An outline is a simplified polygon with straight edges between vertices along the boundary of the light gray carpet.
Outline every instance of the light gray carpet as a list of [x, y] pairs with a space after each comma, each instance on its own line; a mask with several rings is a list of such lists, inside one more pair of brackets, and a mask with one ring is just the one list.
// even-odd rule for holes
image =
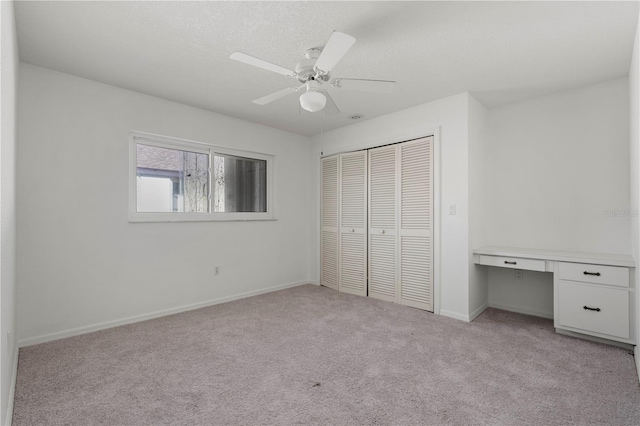
[[640, 393], [633, 358], [627, 350], [555, 334], [551, 321], [490, 309], [470, 324], [386, 302], [342, 294], [325, 288], [308, 285], [153, 320], [21, 349], [14, 409], [14, 425], [262, 425], [266, 424], [377, 425], [391, 424], [510, 425], [552, 425], [586, 424], [640, 425]]

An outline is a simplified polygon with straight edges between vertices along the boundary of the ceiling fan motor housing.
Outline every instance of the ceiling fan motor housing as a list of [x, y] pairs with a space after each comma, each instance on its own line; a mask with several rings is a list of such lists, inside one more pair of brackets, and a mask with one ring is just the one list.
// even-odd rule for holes
[[313, 48], [309, 49], [305, 53], [305, 59], [300, 62], [296, 64], [295, 70], [298, 80], [302, 83], [312, 80], [323, 82], [326, 82], [330, 79], [328, 74], [323, 75], [319, 75], [314, 68], [315, 63], [320, 55], [321, 49]]

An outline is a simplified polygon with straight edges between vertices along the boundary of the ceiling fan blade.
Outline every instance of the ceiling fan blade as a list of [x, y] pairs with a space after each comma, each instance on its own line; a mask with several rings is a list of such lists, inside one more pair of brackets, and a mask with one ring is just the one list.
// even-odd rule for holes
[[323, 90], [319, 91], [325, 95], [327, 100], [324, 109], [323, 109], [326, 115], [333, 115], [338, 114], [341, 112], [340, 111], [335, 103], [327, 91]]
[[315, 68], [320, 71], [320, 74], [325, 74], [331, 71], [334, 67], [352, 46], [356, 40], [355, 38], [347, 34], [336, 31], [334, 31], [315, 64]]
[[280, 66], [263, 60], [246, 54], [241, 52], [233, 52], [230, 57], [233, 60], [254, 66], [267, 70], [281, 74], [287, 76], [295, 76], [296, 73], [292, 71]]
[[396, 82], [394, 81], [377, 80], [357, 79], [349, 79], [337, 78], [331, 80], [331, 86], [342, 89], [364, 91], [382, 93], [391, 93], [395, 86]]
[[252, 102], [259, 105], [265, 105], [284, 97], [292, 93], [296, 92], [305, 86], [304, 85], [297, 87], [289, 87], [278, 91], [257, 99], [253, 100]]

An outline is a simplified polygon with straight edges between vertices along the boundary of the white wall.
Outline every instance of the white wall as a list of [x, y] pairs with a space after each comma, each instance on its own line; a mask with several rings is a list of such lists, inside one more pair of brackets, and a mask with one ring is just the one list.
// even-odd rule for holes
[[491, 206], [486, 203], [487, 179], [490, 161], [487, 157], [488, 149], [488, 110], [473, 97], [469, 95], [468, 113], [469, 121], [468, 133], [469, 145], [469, 268], [469, 311], [471, 320], [481, 313], [488, 305], [488, 273], [487, 268], [473, 263], [472, 249], [487, 245], [487, 234], [486, 224]]
[[1, 188], [0, 207], [0, 334], [0, 355], [1, 363], [0, 378], [1, 410], [0, 420], [5, 424], [10, 423], [12, 407], [13, 381], [17, 364], [16, 323], [16, 180], [16, 159], [15, 155], [16, 143], [16, 97], [18, 69], [18, 53], [15, 29], [13, 2], [3, 0], [0, 4], [0, 96], [1, 100], [0, 111], [0, 184]]
[[[308, 138], [26, 64], [21, 64], [19, 89], [18, 204], [18, 313], [20, 341], [27, 344], [100, 328], [146, 316], [290, 284], [308, 282], [309, 213], [307, 200], [310, 181], [310, 142]], [[131, 129], [276, 155], [277, 221], [172, 223], [128, 223], [128, 133]], [[220, 266], [220, 276], [213, 276], [213, 266]]]
[[[465, 320], [469, 318], [469, 295], [468, 291], [469, 275], [469, 239], [468, 226], [469, 222], [468, 205], [468, 94], [464, 93], [331, 131], [319, 136], [312, 138], [315, 144], [314, 163], [315, 182], [312, 186], [314, 197], [311, 208], [314, 227], [312, 259], [314, 263], [312, 267], [314, 280], [319, 281], [318, 253], [320, 224], [318, 215], [320, 195], [319, 190], [319, 161], [320, 155], [366, 148], [387, 143], [399, 142], [422, 135], [439, 128], [440, 132], [441, 189], [440, 193], [441, 211], [435, 212], [441, 216], [440, 275], [441, 288], [439, 313]], [[457, 215], [453, 216], [441, 214], [452, 204], [457, 204]]]
[[[565, 92], [489, 110], [490, 138], [487, 167], [490, 173], [487, 196], [490, 213], [487, 217], [488, 244], [503, 246], [628, 254], [630, 250], [630, 220], [628, 215], [607, 217], [605, 210], [626, 211], [629, 207], [629, 94], [627, 77], [572, 91]], [[552, 275], [525, 272], [523, 282], [516, 282], [514, 272], [489, 270], [489, 305], [545, 316], [553, 316]]]
[[[629, 73], [630, 144], [630, 202], [632, 215], [631, 216], [631, 250], [636, 262], [636, 266], [640, 266], [640, 226], [638, 214], [640, 210], [640, 23], [636, 35], [633, 51], [632, 61]], [[636, 299], [636, 307], [640, 307], [640, 274], [636, 273], [635, 277]], [[638, 373], [640, 378], [640, 351], [639, 346], [635, 346], [635, 357]], [[640, 342], [640, 314], [636, 314], [636, 324], [637, 333], [636, 342]]]

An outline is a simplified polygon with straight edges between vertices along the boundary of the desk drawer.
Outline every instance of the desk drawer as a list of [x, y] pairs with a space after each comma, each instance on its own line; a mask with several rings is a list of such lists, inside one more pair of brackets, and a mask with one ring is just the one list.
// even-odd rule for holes
[[563, 281], [559, 281], [558, 302], [558, 322], [559, 326], [565, 326], [592, 332], [600, 333], [626, 339], [630, 338], [629, 303], [629, 292], [622, 289], [608, 288]]
[[515, 269], [539, 271], [545, 272], [545, 260], [518, 258], [496, 256], [480, 255], [480, 259], [479, 263], [482, 265], [502, 267]]
[[559, 279], [564, 280], [576, 281], [589, 283], [610, 285], [628, 288], [630, 279], [629, 269], [624, 267], [620, 267], [597, 265], [589, 264], [571, 263], [559, 262]]

